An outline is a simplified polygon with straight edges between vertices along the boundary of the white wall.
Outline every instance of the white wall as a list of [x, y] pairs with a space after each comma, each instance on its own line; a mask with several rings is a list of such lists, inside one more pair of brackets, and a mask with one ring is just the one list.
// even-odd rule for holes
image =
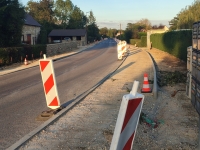
[[[24, 41], [27, 41], [27, 34], [31, 34], [31, 45], [35, 44], [33, 38], [37, 37], [36, 38], [36, 42], [37, 42], [38, 36], [40, 33], [40, 27], [34, 26], [24, 25], [22, 30], [22, 34], [24, 37]], [[22, 36], [21, 41], [23, 41], [23, 37]]]

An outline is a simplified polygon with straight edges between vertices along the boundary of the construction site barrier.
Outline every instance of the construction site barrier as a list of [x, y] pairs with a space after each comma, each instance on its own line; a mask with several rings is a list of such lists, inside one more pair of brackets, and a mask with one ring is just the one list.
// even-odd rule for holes
[[127, 44], [126, 41], [119, 41], [117, 45], [118, 59], [121, 60], [122, 60], [123, 56], [125, 56], [125, 54], [127, 51], [127, 46], [126, 48]]
[[144, 99], [144, 95], [137, 93], [139, 82], [140, 81], [134, 81], [133, 87], [130, 93], [123, 96], [116, 124], [113, 137], [112, 140], [110, 150], [123, 150], [123, 149], [127, 150], [131, 150], [136, 132], [137, 127], [139, 119], [139, 118], [143, 104]]
[[51, 108], [52, 109], [56, 109], [60, 107], [60, 102], [58, 94], [57, 87], [56, 83], [54, 70], [53, 63], [51, 59], [46, 59], [46, 55], [44, 53], [44, 59], [40, 59], [39, 62], [42, 79], [44, 90], [45, 95], [46, 99], [47, 107]]

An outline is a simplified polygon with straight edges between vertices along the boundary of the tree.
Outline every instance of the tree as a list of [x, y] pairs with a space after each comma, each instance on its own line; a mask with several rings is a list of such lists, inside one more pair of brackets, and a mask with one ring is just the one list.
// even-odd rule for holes
[[17, 1], [19, 0], [7, 0], [5, 1], [1, 1], [0, 4], [0, 43], [0, 47], [9, 46], [15, 46], [20, 44], [21, 42], [21, 38], [22, 28], [24, 24], [25, 14], [25, 12], [23, 6]]
[[154, 25], [150, 28], [155, 29], [161, 29], [165, 26], [161, 23], [158, 25]]
[[147, 19], [142, 19], [138, 21], [137, 24], [138, 24], [143, 28], [147, 30], [149, 30], [151, 28], [151, 24], [149, 20]]
[[[149, 20], [147, 19], [142, 19], [137, 22], [135, 23], [127, 23], [127, 26], [125, 32], [124, 30], [123, 39], [125, 39], [129, 44], [129, 42], [131, 38], [136, 39], [140, 39], [141, 37], [140, 32], [144, 32], [148, 30], [151, 29], [151, 24]], [[143, 30], [144, 28], [144, 31]]]
[[108, 28], [106, 27], [102, 28], [101, 28], [99, 33], [101, 34], [99, 35], [106, 36], [107, 36], [108, 30]]
[[39, 34], [37, 43], [44, 44], [48, 43], [47, 42], [47, 30], [43, 27], [45, 26], [41, 26], [40, 34]]
[[94, 39], [99, 39], [99, 30], [96, 24], [96, 20], [92, 11], [90, 11], [90, 14], [88, 18], [87, 17], [80, 8], [75, 5], [74, 7], [73, 3], [69, 0], [57, 0], [54, 6], [52, 0], [42, 0], [38, 2], [29, 1], [27, 6], [26, 8], [26, 12], [27, 12], [42, 25], [41, 32], [42, 35], [39, 36], [39, 42], [41, 43], [45, 43], [43, 42], [48, 40], [44, 39], [46, 40], [43, 39], [48, 36], [46, 35], [53, 29], [57, 29], [61, 28], [66, 29], [85, 29], [88, 22], [88, 37], [90, 37]]
[[70, 1], [72, 0], [67, 0], [65, 1], [61, 0], [57, 0], [55, 4], [55, 17], [58, 21], [58, 25], [59, 24], [63, 27], [61, 28], [66, 28], [67, 26], [68, 21], [73, 10], [73, 6], [74, 7], [72, 2]]
[[130, 30], [125, 30], [124, 34], [125, 40], [128, 42], [126, 43], [130, 43], [130, 39], [132, 38], [132, 31]]
[[192, 5], [184, 7], [186, 8], [181, 9], [181, 10], [174, 18], [169, 21], [170, 26], [170, 30], [183, 29], [192, 29], [193, 23], [199, 21], [200, 19], [200, 2], [199, 0], [195, 0], [193, 4], [192, 2]]
[[88, 24], [92, 24], [96, 23], [96, 18], [94, 16], [92, 11], [90, 11], [90, 14], [88, 18]]
[[107, 34], [106, 32], [106, 37], [108, 37], [112, 38], [116, 37], [116, 36], [118, 32], [118, 30], [116, 29], [110, 29], [112, 28], [108, 29]]
[[109, 29], [107, 35], [109, 37], [113, 37], [113, 34], [111, 29]]
[[88, 41], [93, 42], [94, 40], [97, 41], [95, 40], [100, 40], [99, 30], [96, 24], [94, 23], [87, 26], [87, 31], [88, 39], [87, 37]]
[[75, 6], [73, 9], [73, 10], [69, 17], [69, 21], [67, 27], [65, 28], [72, 29], [83, 29], [86, 25], [87, 19], [83, 12], [84, 11], [81, 11], [79, 7]]
[[26, 8], [25, 6], [25, 11], [31, 15], [31, 16], [37, 20], [37, 13], [39, 10], [39, 3], [38, 2], [28, 1]]
[[170, 29], [173, 30], [175, 30], [179, 28], [178, 25], [178, 19], [179, 21], [178, 17], [174, 17], [169, 23], [171, 25]]
[[53, 1], [47, 0], [40, 0], [40, 2], [36, 2], [30, 1], [28, 2], [27, 7], [25, 7], [26, 12], [28, 13], [36, 20], [40, 23], [42, 24], [44, 22], [54, 23], [55, 19], [54, 21], [54, 13], [53, 8], [54, 4]]
[[40, 34], [38, 38], [38, 43], [46, 44], [47, 42], [47, 37], [48, 33], [49, 33], [54, 29], [58, 29], [62, 28], [61, 24], [60, 26], [56, 24], [56, 19], [55, 14], [53, 10], [54, 10], [54, 5], [53, 1], [49, 0], [42, 0], [38, 2], [29, 1], [27, 5], [27, 7], [25, 7], [26, 12], [28, 13], [36, 20], [42, 25]]

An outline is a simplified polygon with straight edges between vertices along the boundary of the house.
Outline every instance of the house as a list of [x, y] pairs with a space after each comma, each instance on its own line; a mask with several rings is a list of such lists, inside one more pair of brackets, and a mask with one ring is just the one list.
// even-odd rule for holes
[[71, 39], [71, 41], [76, 41], [81, 44], [79, 45], [83, 45], [87, 44], [87, 34], [86, 29], [55, 29], [53, 30], [49, 33], [48, 38], [49, 43], [64, 42], [69, 41], [64, 39]]
[[163, 33], [169, 31], [169, 28], [166, 26], [160, 26], [157, 28], [153, 28], [147, 31], [148, 32], [152, 33], [150, 34], [157, 33]]
[[40, 33], [40, 31], [41, 25], [34, 19], [33, 18], [31, 15], [27, 14], [25, 16], [25, 21], [22, 31], [22, 35], [21, 39], [22, 43], [26, 43], [28, 44], [35, 45], [37, 42], [38, 36]]

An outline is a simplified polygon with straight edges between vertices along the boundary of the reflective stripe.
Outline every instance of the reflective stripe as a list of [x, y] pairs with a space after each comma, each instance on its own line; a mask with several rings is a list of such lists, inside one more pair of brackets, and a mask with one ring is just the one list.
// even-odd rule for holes
[[[137, 124], [138, 120], [142, 105], [142, 99], [141, 97], [140, 102], [136, 109], [133, 113], [131, 117], [125, 127], [120, 136], [117, 148], [117, 150], [122, 150], [126, 144], [127, 142], [131, 137], [133, 138], [131, 141], [135, 138], [133, 137], [135, 136], [132, 137], [133, 132], [134, 134], [137, 126]], [[130, 148], [131, 150], [131, 147]]]
[[150, 88], [149, 85], [150, 84], [143, 84], [143, 88]]

